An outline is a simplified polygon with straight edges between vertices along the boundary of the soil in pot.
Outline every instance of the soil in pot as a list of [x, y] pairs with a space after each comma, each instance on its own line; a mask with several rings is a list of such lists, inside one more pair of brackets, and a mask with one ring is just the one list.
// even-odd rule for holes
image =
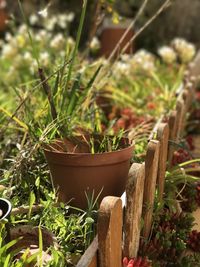
[[[115, 196], [120, 196], [124, 191], [133, 152], [133, 145], [131, 145], [128, 139], [124, 138], [121, 139], [120, 149], [112, 152], [99, 153], [91, 154], [88, 144], [89, 143], [84, 141], [86, 137], [78, 137], [78, 144], [65, 139], [66, 140], [57, 140], [50, 145], [46, 145], [44, 150], [46, 158], [48, 162], [55, 187], [58, 188], [59, 200], [66, 203], [70, 201], [70, 205], [82, 208], [87, 208], [87, 203], [85, 193], [92, 194], [93, 190], [96, 198], [101, 190], [102, 191], [99, 200], [99, 202], [106, 196], [110, 195]], [[102, 138], [98, 135], [97, 139]]]

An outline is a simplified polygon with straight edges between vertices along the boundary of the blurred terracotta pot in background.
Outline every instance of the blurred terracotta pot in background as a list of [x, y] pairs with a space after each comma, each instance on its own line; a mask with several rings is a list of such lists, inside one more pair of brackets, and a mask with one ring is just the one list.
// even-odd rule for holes
[[[118, 24], [114, 24], [109, 20], [106, 19], [104, 24], [103, 27], [102, 32], [100, 36], [101, 46], [101, 50], [100, 52], [102, 56], [109, 57], [115, 47], [127, 29], [130, 23], [129, 19], [124, 22]], [[119, 50], [115, 53], [115, 57], [120, 52], [131, 39], [134, 35], [134, 33], [133, 29], [130, 29], [120, 46]], [[130, 44], [127, 48], [125, 52], [125, 53], [129, 53], [128, 54], [133, 52], [133, 44]]]
[[[6, 21], [8, 17], [6, 13], [3, 9], [0, 9], [0, 32], [4, 31], [6, 27]], [[1, 4], [1, 0], [0, 2]]]

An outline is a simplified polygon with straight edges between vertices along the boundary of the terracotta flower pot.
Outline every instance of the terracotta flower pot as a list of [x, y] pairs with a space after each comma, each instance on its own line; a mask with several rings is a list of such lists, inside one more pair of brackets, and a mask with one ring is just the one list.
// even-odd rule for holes
[[[100, 38], [101, 46], [101, 50], [100, 52], [102, 56], [109, 57], [115, 47], [119, 41], [126, 31], [129, 25], [130, 21], [127, 21], [123, 23], [122, 22], [118, 24], [113, 24], [111, 21], [107, 20], [106, 20], [105, 24], [103, 27], [103, 29]], [[116, 57], [118, 54], [125, 46], [131, 39], [134, 35], [134, 32], [131, 28], [122, 42], [119, 49], [115, 54]], [[133, 52], [133, 46], [131, 43], [127, 48], [125, 52], [126, 53], [128, 54]]]
[[[87, 143], [79, 138], [79, 145], [72, 144], [69, 140], [58, 140], [50, 145], [46, 145], [44, 150], [46, 158], [48, 162], [55, 187], [58, 187], [59, 201], [66, 202], [70, 201], [70, 205], [82, 208], [86, 208], [87, 206], [85, 192], [90, 193], [95, 192], [95, 198], [103, 188], [99, 201], [108, 195], [120, 196], [124, 191], [130, 165], [130, 159], [132, 158], [133, 150], [133, 145], [130, 144], [128, 139], [124, 138], [121, 141], [121, 149], [113, 152], [109, 152], [93, 154], [90, 153]], [[68, 152], [64, 152], [66, 146]]]
[[6, 21], [8, 17], [4, 10], [1, 10], [0, 8], [0, 32], [5, 30], [6, 26]]
[[[13, 246], [12, 246], [11, 250], [19, 250], [19, 252], [16, 257], [16, 259], [21, 257], [26, 249], [29, 248], [29, 256], [33, 255], [39, 251], [39, 231], [38, 227], [34, 227], [30, 225], [24, 225], [16, 227], [10, 229], [10, 236], [11, 240], [15, 240], [20, 237], [23, 239], [21, 239]], [[48, 252], [48, 248], [53, 246], [53, 247], [57, 249], [58, 248], [58, 244], [56, 239], [54, 235], [46, 229], [42, 228], [41, 228], [43, 247], [42, 255], [42, 259], [43, 263], [46, 263], [52, 259], [49, 250]], [[35, 266], [37, 259], [31, 263], [23, 267], [30, 267]]]

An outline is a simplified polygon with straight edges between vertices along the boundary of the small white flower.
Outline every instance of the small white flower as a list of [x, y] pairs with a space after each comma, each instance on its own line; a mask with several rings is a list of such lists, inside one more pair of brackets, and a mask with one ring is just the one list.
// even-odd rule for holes
[[50, 45], [51, 48], [58, 50], [62, 49], [65, 43], [65, 40], [62, 34], [61, 33], [57, 33], [59, 34], [55, 35], [55, 37], [51, 40]]
[[49, 56], [48, 52], [44, 52], [40, 53], [40, 61], [43, 66], [47, 67], [49, 64]]
[[80, 74], [83, 74], [85, 72], [86, 68], [86, 66], [83, 66], [79, 71]]
[[65, 14], [60, 14], [59, 16], [58, 14], [57, 23], [62, 29], [65, 29], [66, 28], [68, 24], [67, 15]]
[[50, 2], [46, 7], [38, 12], [38, 14], [44, 18], [46, 18], [48, 15], [48, 9], [50, 5]]
[[60, 51], [60, 55], [63, 59], [65, 55], [65, 51]]
[[148, 52], [145, 50], [139, 50], [139, 51], [135, 53], [130, 61], [133, 69], [143, 71], [151, 71], [155, 70], [155, 56], [149, 52]]
[[176, 39], [172, 40], [172, 45], [175, 49], [179, 49], [185, 46], [186, 44], [187, 46], [187, 41], [185, 39], [181, 38], [174, 38]]
[[50, 31], [54, 30], [55, 27], [57, 23], [57, 17], [56, 16], [52, 16], [52, 17], [45, 21], [44, 25], [47, 30]]
[[93, 38], [90, 44], [90, 48], [92, 52], [95, 52], [99, 50], [100, 48], [100, 42], [96, 36], [94, 37]]
[[18, 143], [17, 142], [16, 146], [19, 151], [22, 149], [22, 145]]
[[143, 70], [149, 71], [153, 71], [154, 69], [154, 64], [151, 63], [153, 62], [147, 62], [149, 61], [145, 62], [144, 63], [142, 67]]
[[46, 30], [40, 30], [36, 35], [36, 40], [39, 41], [41, 41], [44, 37], [45, 39], [46, 34], [47, 34]]
[[75, 42], [73, 38], [72, 37], [68, 37], [67, 40], [67, 45], [71, 47], [73, 47], [75, 44]]
[[164, 46], [158, 49], [158, 51], [159, 56], [160, 56], [165, 63], [170, 64], [174, 62], [175, 62], [177, 57], [175, 52], [172, 48], [167, 46]]
[[24, 35], [22, 34], [27, 34], [28, 30], [27, 31], [27, 26], [25, 24], [21, 24], [18, 29], [18, 33]]
[[33, 14], [32, 14], [29, 19], [31, 25], [36, 25], [38, 21], [38, 19], [39, 19], [37, 15]]
[[32, 75], [35, 74], [36, 70], [37, 72], [38, 66], [36, 60], [33, 60], [30, 66], [30, 72]]
[[31, 64], [33, 60], [32, 54], [30, 52], [26, 51], [24, 54], [23, 59], [24, 57], [25, 62], [28, 62], [26, 63]]
[[38, 31], [36, 35], [35, 36], [35, 40], [42, 43], [45, 43], [50, 37], [51, 36], [50, 33], [43, 29], [39, 31]]
[[68, 22], [72, 22], [74, 20], [75, 14], [72, 12], [71, 12], [67, 14], [67, 20]]
[[130, 73], [130, 64], [128, 63], [123, 62], [119, 61], [118, 60], [114, 66], [113, 72], [114, 76], [119, 77], [119, 75], [129, 75]]
[[8, 42], [12, 40], [13, 36], [8, 32], [6, 32], [5, 36], [5, 40]]
[[184, 39], [180, 38], [176, 38], [172, 41], [172, 45], [177, 53], [179, 58], [182, 61], [180, 62], [186, 63], [190, 62], [193, 58], [195, 56], [196, 50], [195, 46], [191, 43], [188, 42]]
[[121, 60], [126, 62], [130, 61], [131, 57], [129, 54], [122, 54], [121, 56]]
[[3, 47], [2, 52], [2, 58], [7, 59], [11, 59], [15, 57], [18, 51], [17, 47], [15, 46], [13, 46], [9, 44], [5, 44]]
[[38, 12], [39, 15], [45, 18], [48, 16], [48, 9], [46, 8]]

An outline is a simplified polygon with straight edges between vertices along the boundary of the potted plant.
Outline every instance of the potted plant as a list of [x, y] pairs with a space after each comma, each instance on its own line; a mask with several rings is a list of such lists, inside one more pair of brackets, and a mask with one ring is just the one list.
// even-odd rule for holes
[[29, 258], [29, 260], [33, 258], [34, 259], [35, 257], [35, 261], [34, 264], [24, 266], [34, 266], [35, 262], [39, 261], [38, 260], [37, 257], [40, 251], [41, 255], [40, 256], [41, 260], [44, 264], [52, 260], [51, 253], [50, 247], [52, 247], [56, 249], [58, 249], [58, 244], [56, 239], [51, 232], [44, 228], [36, 227], [34, 227], [30, 225], [21, 225], [10, 229], [10, 234], [11, 240], [17, 240], [17, 243], [12, 246], [12, 251], [17, 250], [18, 248], [19, 251], [17, 255], [16, 254], [16, 258], [20, 259], [23, 255], [26, 250], [28, 250], [27, 259]]
[[96, 197], [101, 192], [100, 201], [104, 196], [111, 195], [121, 196], [125, 188], [126, 178], [127, 178], [133, 151], [133, 144], [132, 146], [127, 138], [122, 138], [99, 135], [93, 135], [87, 136], [83, 135], [75, 138], [73, 142], [69, 139], [57, 139], [52, 143], [45, 145], [44, 152], [49, 165], [54, 184], [54, 185], [59, 187], [59, 199], [65, 202], [72, 200], [73, 205], [78, 207], [85, 208], [87, 203], [86, 201], [85, 192], [89, 194], [94, 191]]
[[[10, 239], [5, 242], [5, 238], [1, 238], [0, 243], [0, 264], [2, 267], [6, 261], [7, 266], [12, 265], [12, 266], [27, 267], [31, 267], [36, 266], [37, 263], [41, 265], [51, 262], [52, 258], [51, 252], [58, 251], [58, 244], [55, 238], [50, 232], [43, 228], [37, 227], [33, 227], [29, 225], [18, 226], [10, 229]], [[5, 224], [1, 224], [0, 231], [1, 237], [4, 237], [6, 234], [6, 228]], [[12, 264], [15, 263], [16, 265]]]
[[51, 119], [48, 127], [53, 131], [47, 130], [47, 132], [51, 132], [51, 138], [47, 135], [43, 144], [44, 152], [49, 165], [54, 185], [58, 190], [59, 200], [66, 202], [73, 200], [69, 203], [84, 209], [87, 205], [87, 201], [85, 195], [86, 190], [88, 195], [94, 191], [95, 197], [101, 192], [100, 200], [107, 195], [113, 195], [120, 196], [124, 190], [133, 151], [133, 146], [127, 138], [122, 137], [122, 132], [117, 136], [111, 136], [99, 134], [101, 126], [100, 112], [96, 103], [96, 93], [93, 85], [101, 69], [101, 65], [97, 68], [89, 82], [85, 82], [85, 77], [83, 71], [78, 69], [79, 68], [77, 53], [87, 5], [87, 1], [83, 1], [83, 6], [75, 47], [69, 60], [57, 74], [53, 91], [51, 89], [44, 74], [43, 68], [39, 68], [39, 74], [44, 91], [48, 97]]

